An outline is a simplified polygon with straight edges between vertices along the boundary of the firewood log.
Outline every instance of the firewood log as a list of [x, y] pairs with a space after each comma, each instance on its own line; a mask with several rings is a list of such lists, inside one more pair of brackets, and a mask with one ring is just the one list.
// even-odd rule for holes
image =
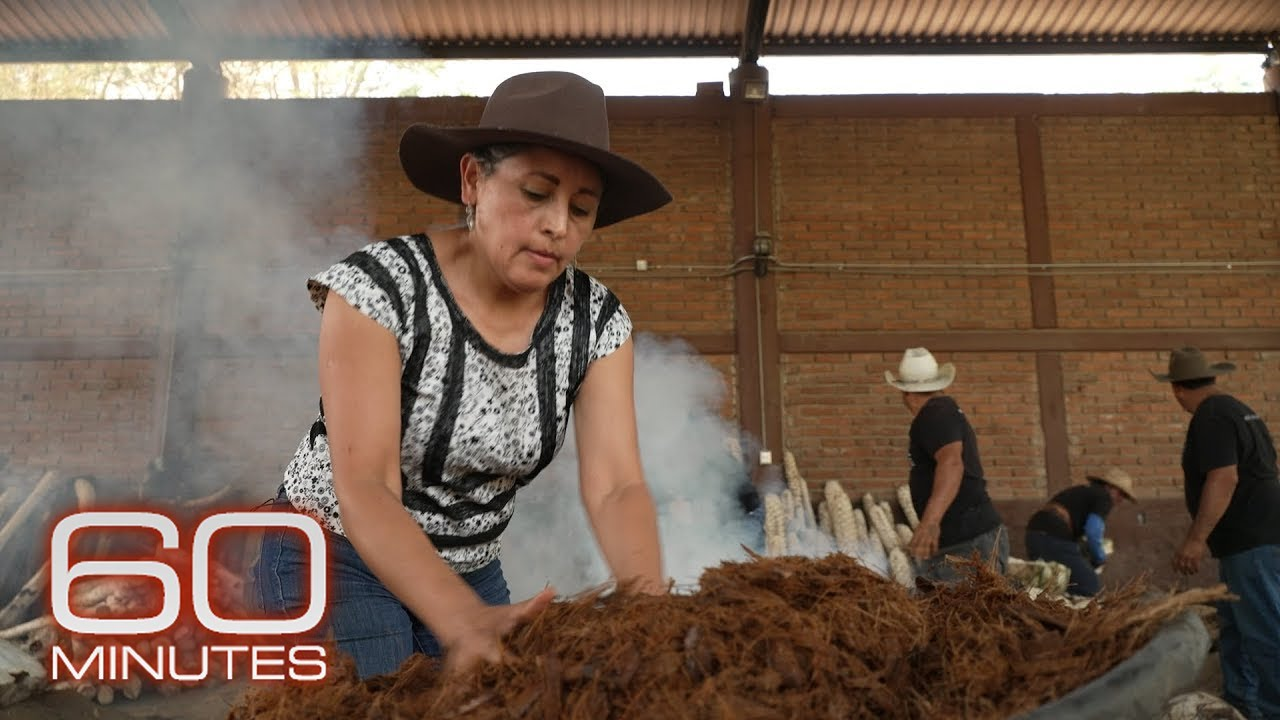
[[219, 504], [230, 497], [235, 490], [231, 485], [227, 485], [212, 493], [198, 498], [194, 498], [180, 503], [179, 507], [183, 510], [189, 512], [201, 512], [213, 509]]
[[[34, 554], [19, 546], [35, 537], [44, 536], [45, 524], [52, 514], [63, 510], [56, 496], [67, 487], [64, 479], [55, 471], [47, 471], [0, 530], [0, 558], [35, 558]], [[0, 566], [0, 597], [11, 597], [26, 579], [35, 567], [35, 562], [7, 562]]]
[[0, 494], [0, 521], [3, 521], [17, 501], [19, 494], [15, 487], [6, 487]]
[[0, 610], [0, 628], [8, 627], [28, 619], [31, 608], [39, 599], [48, 586], [50, 570], [50, 563], [47, 559], [39, 570], [27, 581], [4, 608]]
[[45, 615], [33, 620], [0, 630], [0, 639], [11, 639], [20, 638], [53, 623], [53, 619], [51, 615]]

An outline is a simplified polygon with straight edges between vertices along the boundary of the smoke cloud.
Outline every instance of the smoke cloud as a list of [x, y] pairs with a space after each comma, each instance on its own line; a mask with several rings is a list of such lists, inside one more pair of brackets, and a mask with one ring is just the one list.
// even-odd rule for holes
[[[635, 336], [635, 396], [641, 455], [646, 479], [657, 507], [665, 573], [681, 587], [692, 587], [703, 570], [725, 561], [746, 559], [743, 544], [760, 552], [763, 542], [760, 524], [744, 512], [738, 495], [750, 482], [741, 432], [718, 413], [727, 390], [722, 376], [682, 340], [664, 340], [642, 333]], [[571, 595], [609, 581], [609, 573], [594, 539], [579, 496], [576, 446], [572, 421], [563, 448], [555, 460], [517, 496], [515, 516], [503, 538], [502, 564], [514, 600], [531, 596], [550, 583], [562, 595]]]
[[[193, 107], [188, 101], [0, 102], [0, 465], [0, 493], [12, 489], [2, 521], [45, 470], [95, 476], [100, 505], [197, 498], [229, 487], [228, 501], [249, 505], [272, 496], [295, 446], [305, 436], [317, 410], [315, 342], [320, 316], [308, 302], [305, 278], [368, 242], [371, 199], [363, 183], [370, 135], [360, 104], [336, 100], [323, 103], [226, 100]], [[4, 548], [6, 580], [0, 584], [0, 604], [39, 567], [48, 520], [76, 507], [69, 480]], [[148, 466], [168, 445], [177, 446], [182, 461], [150, 484]], [[169, 430], [175, 423], [193, 429], [187, 438]]]

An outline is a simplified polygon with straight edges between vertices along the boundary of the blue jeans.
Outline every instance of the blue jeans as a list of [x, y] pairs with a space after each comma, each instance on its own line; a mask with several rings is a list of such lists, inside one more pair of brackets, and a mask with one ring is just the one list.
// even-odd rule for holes
[[1264, 545], [1218, 559], [1220, 579], [1240, 600], [1216, 603], [1220, 628], [1219, 648], [1224, 684], [1224, 698], [1251, 720], [1280, 720], [1280, 545]]
[[[325, 626], [320, 632], [328, 632], [340, 651], [353, 657], [361, 679], [395, 672], [413, 653], [421, 653], [438, 658], [443, 654], [439, 643], [429, 629], [416, 617], [377, 578], [345, 537], [326, 531], [328, 546], [329, 584]], [[264, 533], [260, 558], [253, 571], [264, 612], [296, 615], [303, 611], [308, 601], [307, 574], [309, 570], [307, 542], [299, 533], [270, 528]], [[460, 575], [485, 602], [491, 605], [509, 604], [511, 598], [499, 560], [495, 560], [480, 569]]]
[[947, 561], [947, 556], [954, 556], [966, 560], [970, 559], [975, 549], [983, 561], [991, 565], [996, 572], [1003, 574], [1007, 571], [1009, 552], [1009, 540], [1007, 528], [1002, 524], [988, 531], [968, 540], [942, 548], [933, 556], [920, 562], [917, 569], [920, 575], [935, 582], [952, 583], [962, 580], [966, 575], [960, 572]]
[[1100, 582], [1097, 573], [1086, 559], [1078, 543], [1043, 532], [1031, 531], [1024, 535], [1028, 559], [1057, 562], [1069, 568], [1071, 575], [1067, 589], [1069, 593], [1082, 596], [1094, 596], [1100, 591]]

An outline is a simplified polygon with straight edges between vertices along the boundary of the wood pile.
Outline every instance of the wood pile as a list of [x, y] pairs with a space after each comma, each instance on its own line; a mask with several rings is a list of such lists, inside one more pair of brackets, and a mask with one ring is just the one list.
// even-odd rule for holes
[[[145, 683], [136, 676], [125, 682], [100, 684], [84, 681], [50, 683], [45, 670], [54, 645], [79, 664], [96, 645], [123, 641], [119, 639], [75, 637], [57, 628], [49, 611], [50, 568], [48, 538], [56, 520], [70, 513], [107, 507], [135, 509], [143, 498], [165, 497], [159, 463], [150, 465], [142, 483], [127, 487], [86, 474], [76, 475], [48, 469], [33, 472], [0, 465], [0, 557], [6, 558], [0, 566], [0, 707], [16, 703], [37, 692], [70, 687], [102, 704], [141, 696]], [[159, 585], [145, 578], [86, 577], [71, 584], [70, 606], [79, 615], [100, 617], [139, 617], [153, 614]], [[119, 557], [138, 559], [163, 556], [173, 566], [183, 561], [159, 547], [159, 537], [150, 532], [84, 530], [72, 536], [72, 562]], [[250, 543], [232, 541], [211, 564], [214, 601], [224, 608], [244, 608], [244, 577], [252, 559]], [[186, 500], [147, 501], [146, 506], [176, 518], [196, 517], [233, 498], [229, 489], [221, 489], [204, 497]], [[179, 624], [171, 635], [129, 643], [146, 649], [172, 645], [183, 651], [199, 642], [198, 632]], [[162, 694], [176, 692], [179, 687], [156, 683], [153, 687]]]
[[1222, 586], [1151, 598], [1140, 580], [1078, 610], [1053, 600], [1034, 599], [975, 561], [964, 563], [967, 580], [954, 586], [921, 584], [914, 590], [881, 576], [846, 554], [834, 553], [818, 559], [790, 556], [722, 564], [703, 573], [696, 593], [655, 597], [602, 592], [558, 603], [508, 638], [504, 660], [450, 679], [425, 656], [412, 656], [396, 673], [361, 681], [341, 655], [326, 681], [252, 689], [230, 713], [231, 720], [297, 720], [320, 717], [365, 718], [551, 719], [644, 718], [1006, 718], [1041, 706], [1102, 675], [1149, 641], [1158, 629], [1191, 607], [1227, 596]]
[[906, 484], [897, 488], [893, 495], [893, 502], [879, 498], [869, 492], [864, 493], [855, 505], [842, 484], [836, 481], [827, 481], [815, 508], [808, 488], [791, 451], [784, 451], [785, 490], [765, 494], [765, 555], [771, 557], [797, 555], [814, 557], [837, 551], [856, 558], [866, 566], [908, 587], [914, 586], [915, 570], [906, 550], [918, 521]]
[[[826, 483], [814, 509], [808, 488], [791, 451], [784, 451], [785, 488], [765, 495], [765, 555], [771, 557], [791, 555], [819, 557], [835, 551], [855, 558], [865, 566], [910, 588], [915, 586], [916, 566], [906, 551], [919, 521], [908, 486], [904, 484], [896, 487], [888, 500], [866, 491], [855, 501], [850, 497], [843, 484], [833, 480]], [[1007, 572], [1010, 579], [1034, 597], [1042, 593], [1070, 604], [1079, 604], [1088, 601], [1068, 594], [1070, 569], [1057, 562], [1033, 561], [1010, 557]], [[1112, 542], [1108, 539], [1103, 542], [1109, 555], [1112, 550]]]

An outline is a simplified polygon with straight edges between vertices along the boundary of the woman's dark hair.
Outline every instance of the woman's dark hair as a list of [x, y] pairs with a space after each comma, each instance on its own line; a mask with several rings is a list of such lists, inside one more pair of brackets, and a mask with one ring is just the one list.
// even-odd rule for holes
[[[491, 176], [500, 162], [521, 152], [529, 146], [527, 144], [515, 143], [506, 143], [483, 146], [469, 151], [476, 161], [482, 175], [486, 177]], [[458, 218], [459, 222], [465, 222], [465, 208], [460, 208]]]
[[1215, 384], [1215, 377], [1209, 377], [1207, 378], [1200, 378], [1181, 381], [1177, 381], [1172, 384], [1186, 390], [1195, 390]]
[[500, 162], [525, 150], [529, 145], [520, 143], [509, 143], [505, 144], [496, 144], [485, 146], [471, 150], [469, 154], [474, 157], [483, 175], [490, 176]]

